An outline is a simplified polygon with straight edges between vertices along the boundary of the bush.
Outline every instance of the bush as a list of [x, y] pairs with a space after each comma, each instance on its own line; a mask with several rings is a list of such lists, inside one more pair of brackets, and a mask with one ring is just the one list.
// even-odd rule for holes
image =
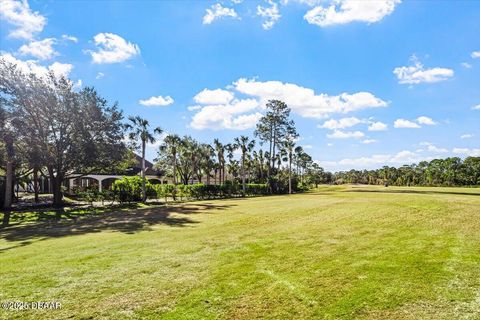
[[[170, 197], [175, 201], [179, 196], [181, 200], [186, 199], [194, 199], [198, 200], [233, 197], [242, 195], [242, 189], [240, 184], [236, 181], [228, 181], [224, 184], [220, 185], [206, 185], [201, 183], [188, 185], [159, 184], [153, 185], [147, 182], [147, 197], [157, 199], [164, 198], [166, 203]], [[142, 181], [141, 177], [135, 176], [133, 177], [125, 177], [113, 183], [112, 188], [115, 198], [122, 203], [127, 202], [141, 201], [142, 195]], [[246, 194], [251, 196], [258, 195], [265, 195], [269, 193], [269, 189], [267, 184], [255, 184], [246, 184]], [[93, 199], [94, 195], [86, 193], [83, 196], [87, 199]], [[98, 198], [98, 194], [95, 196]]]
[[152, 188], [154, 190], [156, 198], [165, 198], [165, 202], [167, 202], [168, 197], [172, 197], [175, 202], [176, 198], [177, 190], [174, 185], [170, 184], [166, 184], [162, 185], [160, 184], [156, 184], [158, 185], [153, 185]]
[[[130, 203], [131, 202], [142, 201], [142, 178], [139, 176], [132, 176], [130, 177], [124, 177], [121, 179], [115, 181], [112, 185], [112, 190], [114, 193], [117, 200], [122, 203], [126, 202]], [[147, 197], [154, 198], [152, 197], [157, 197], [157, 193], [154, 187], [150, 182], [146, 181], [146, 191]]]

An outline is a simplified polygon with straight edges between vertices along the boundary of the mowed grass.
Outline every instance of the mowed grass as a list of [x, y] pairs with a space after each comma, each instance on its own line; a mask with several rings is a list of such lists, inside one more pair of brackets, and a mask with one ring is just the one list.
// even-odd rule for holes
[[62, 307], [58, 310], [0, 311], [0, 318], [37, 319], [351, 319], [480, 319], [480, 190], [463, 188], [323, 187], [305, 194], [197, 202], [98, 215], [67, 222], [13, 227], [0, 232], [0, 301], [59, 301]]

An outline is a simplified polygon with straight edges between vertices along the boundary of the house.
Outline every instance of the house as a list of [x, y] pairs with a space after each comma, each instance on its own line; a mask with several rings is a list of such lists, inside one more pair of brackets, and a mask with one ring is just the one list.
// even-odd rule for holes
[[[135, 164], [123, 172], [103, 173], [88, 173], [90, 174], [75, 173], [71, 174], [68, 179], [64, 182], [65, 192], [70, 194], [80, 189], [81, 190], [88, 188], [98, 188], [99, 191], [110, 189], [114, 181], [125, 176], [141, 176], [141, 157], [135, 154]], [[163, 171], [154, 169], [154, 164], [145, 159], [145, 176], [148, 181], [153, 184], [163, 184], [172, 183], [171, 178], [166, 178]], [[49, 193], [51, 189], [48, 179], [49, 178], [41, 177], [39, 184], [40, 193]]]

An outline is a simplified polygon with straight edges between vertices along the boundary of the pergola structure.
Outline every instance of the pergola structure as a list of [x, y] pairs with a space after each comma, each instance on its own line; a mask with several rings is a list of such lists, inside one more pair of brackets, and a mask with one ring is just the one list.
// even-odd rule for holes
[[[77, 173], [71, 174], [69, 178], [64, 183], [68, 193], [74, 193], [74, 189], [98, 188], [99, 191], [107, 190], [111, 188], [111, 186], [115, 180], [121, 179], [126, 176], [141, 176], [141, 157], [136, 154], [136, 163], [132, 167], [127, 169], [125, 172], [103, 173], [91, 173], [87, 174]], [[153, 170], [153, 164], [145, 159], [146, 174], [145, 176], [147, 180], [153, 184], [163, 184], [172, 183], [171, 179], [164, 176], [161, 171]], [[49, 180], [48, 178], [42, 178], [40, 185], [40, 193], [47, 193], [50, 191]]]

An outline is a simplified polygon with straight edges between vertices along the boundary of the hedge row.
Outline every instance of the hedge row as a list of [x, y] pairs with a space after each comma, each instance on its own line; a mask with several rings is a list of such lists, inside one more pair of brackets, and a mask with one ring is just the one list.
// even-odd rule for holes
[[[170, 198], [174, 200], [194, 199], [198, 200], [205, 199], [226, 198], [243, 196], [242, 186], [236, 182], [229, 182], [219, 185], [191, 184], [193, 185], [152, 184], [147, 181], [146, 185], [147, 199], [165, 199], [166, 202]], [[112, 186], [112, 190], [105, 190], [101, 192], [95, 189], [86, 190], [81, 192], [77, 192], [78, 196], [88, 202], [99, 201], [117, 201], [121, 203], [129, 202], [137, 202], [142, 200], [142, 179], [137, 175], [132, 177], [124, 177], [114, 182]], [[246, 184], [245, 196], [265, 195], [269, 193], [267, 184]]]
[[[243, 196], [242, 186], [237, 183], [230, 183], [232, 182], [219, 185], [207, 185], [203, 184], [181, 185], [176, 186], [171, 184], [159, 185], [153, 185], [153, 188], [156, 192], [158, 198], [172, 198], [175, 200], [178, 198], [182, 199], [186, 198], [201, 199], [228, 198], [230, 197]], [[245, 196], [265, 195], [268, 194], [268, 186], [265, 184], [246, 184]]]

